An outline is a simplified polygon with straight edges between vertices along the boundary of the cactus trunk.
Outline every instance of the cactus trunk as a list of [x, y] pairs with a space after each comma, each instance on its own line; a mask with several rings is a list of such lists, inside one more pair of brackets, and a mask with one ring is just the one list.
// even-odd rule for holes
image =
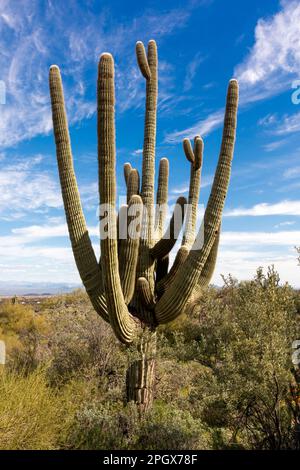
[[138, 349], [139, 358], [132, 361], [127, 370], [126, 377], [126, 398], [127, 402], [133, 401], [138, 407], [141, 414], [145, 413], [150, 409], [153, 402], [155, 379], [156, 345], [156, 332], [147, 332], [146, 339], [143, 335], [139, 340]]

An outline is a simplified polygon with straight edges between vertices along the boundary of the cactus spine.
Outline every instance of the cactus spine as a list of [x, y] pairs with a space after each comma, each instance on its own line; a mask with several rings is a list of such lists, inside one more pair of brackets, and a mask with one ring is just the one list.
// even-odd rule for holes
[[[131, 364], [127, 373], [127, 399], [136, 401], [144, 411], [152, 402], [156, 345], [156, 325], [171, 321], [180, 315], [191, 300], [201, 294], [201, 290], [209, 283], [215, 266], [220, 235], [222, 214], [228, 187], [235, 140], [238, 97], [238, 85], [236, 80], [231, 80], [228, 87], [222, 141], [219, 159], [211, 192], [204, 216], [204, 229], [196, 233], [196, 223], [203, 155], [203, 142], [200, 136], [195, 137], [193, 147], [188, 139], [184, 139], [183, 146], [184, 152], [191, 166], [188, 207], [182, 244], [172, 265], [169, 270], [169, 253], [176, 242], [175, 211], [169, 224], [169, 237], [164, 235], [168, 189], [169, 165], [167, 158], [161, 159], [159, 169], [156, 213], [154, 215], [154, 186], [157, 98], [157, 50], [155, 41], [150, 40], [147, 53], [142, 42], [136, 44], [137, 63], [146, 82], [146, 104], [141, 185], [138, 171], [127, 162], [124, 166], [124, 176], [127, 187], [127, 206], [122, 207], [116, 217], [116, 188], [115, 165], [116, 161], [115, 130], [114, 62], [112, 56], [105, 52], [99, 59], [97, 90], [99, 190], [101, 207], [107, 207], [102, 217], [109, 213], [110, 228], [108, 236], [101, 236], [101, 261], [97, 260], [90, 240], [83, 213], [73, 166], [71, 148], [60, 73], [57, 66], [52, 66], [49, 74], [53, 124], [60, 181], [68, 228], [76, 265], [92, 304], [99, 315], [111, 325], [117, 338], [126, 345], [139, 340], [140, 359]], [[142, 214], [136, 237], [128, 236], [135, 209]], [[180, 197], [176, 207], [180, 209], [179, 226], [184, 222], [184, 208], [186, 200]], [[124, 214], [129, 216], [124, 226]]]

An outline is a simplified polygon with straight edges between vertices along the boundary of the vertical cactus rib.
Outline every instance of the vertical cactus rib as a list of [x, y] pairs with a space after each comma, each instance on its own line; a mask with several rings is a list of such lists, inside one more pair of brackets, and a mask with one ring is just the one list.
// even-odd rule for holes
[[[163, 235], [164, 228], [167, 211], [168, 195], [169, 169], [169, 162], [167, 158], [163, 158], [160, 160], [159, 169], [158, 184], [156, 202], [155, 227], [155, 239], [159, 240]], [[166, 276], [168, 272], [169, 261], [169, 257], [167, 254], [164, 258], [157, 259], [156, 266], [156, 274], [155, 283], [159, 282], [162, 278]]]
[[[144, 132], [142, 173], [141, 195], [145, 209], [145, 216], [143, 221], [142, 234], [140, 242], [140, 250], [137, 271], [137, 277], [145, 277], [148, 281], [152, 292], [154, 292], [154, 261], [150, 254], [149, 250], [152, 246], [154, 242], [153, 238], [154, 226], [154, 189], [155, 167], [156, 129], [157, 100], [158, 90], [158, 78], [157, 80], [158, 68], [157, 47], [154, 40], [150, 40], [148, 44], [147, 58], [144, 49], [144, 47], [141, 42], [137, 43], [136, 48], [138, 64], [142, 73], [146, 79], [146, 102]], [[133, 303], [136, 309], [139, 309], [139, 300], [134, 298]]]
[[128, 162], [127, 161], [124, 165], [123, 170], [124, 168], [124, 177], [126, 185], [127, 186], [128, 184], [129, 176], [132, 169], [132, 167], [130, 163]]
[[167, 158], [162, 158], [160, 161], [159, 170], [158, 183], [156, 203], [156, 207], [155, 226], [158, 238], [162, 238], [164, 226], [166, 216], [166, 212], [168, 199], [168, 191], [169, 169], [169, 162]]
[[188, 138], [184, 138], [183, 141], [183, 146], [184, 152], [188, 161], [192, 164], [194, 164], [194, 153], [189, 139]]
[[234, 147], [236, 127], [236, 120], [238, 100], [238, 84], [236, 80], [230, 80], [228, 88], [222, 141], [219, 159], [211, 192], [205, 213], [204, 220], [204, 243], [202, 248], [198, 248], [199, 238], [201, 236], [200, 229], [194, 244], [186, 260], [176, 275], [173, 283], [157, 303], [155, 309], [155, 315], [158, 323], [163, 323], [174, 320], [184, 310], [184, 306], [189, 300], [197, 283], [220, 228], [221, 219], [229, 182]]
[[133, 168], [130, 172], [128, 179], [127, 188], [127, 204], [129, 204], [129, 202], [132, 197], [132, 196], [137, 195], [139, 194], [139, 190], [140, 180], [138, 170], [134, 169]]
[[190, 249], [195, 239], [196, 232], [197, 214], [201, 180], [201, 176], [203, 153], [203, 140], [197, 135], [194, 140], [194, 149], [193, 151], [189, 140], [184, 139], [183, 144], [184, 150], [187, 158], [191, 163], [190, 178], [188, 202], [188, 208], [186, 216], [186, 220], [185, 229], [182, 241], [182, 246], [185, 246]]
[[142, 212], [142, 201], [139, 195], [134, 195], [129, 202], [126, 225], [126, 238], [119, 239], [118, 249], [119, 269], [120, 280], [125, 302], [128, 305], [132, 298], [134, 293], [136, 276], [136, 267], [138, 258], [140, 230], [140, 223], [137, 227], [136, 233], [134, 233], [134, 227], [130, 226], [136, 216], [136, 210]]
[[160, 298], [164, 293], [172, 284], [177, 273], [189, 254], [189, 249], [185, 246], [181, 246], [177, 253], [173, 264], [169, 272], [158, 282], [156, 288], [157, 294]]
[[116, 229], [116, 189], [115, 166], [116, 161], [115, 148], [115, 132], [114, 109], [115, 104], [114, 87], [114, 64], [112, 56], [107, 53], [103, 53], [100, 58], [98, 70], [97, 102], [98, 120], [98, 151], [100, 204], [106, 206], [109, 213], [109, 220], [112, 232], [112, 236], [102, 237], [101, 242], [101, 257], [104, 286], [109, 315], [110, 323], [118, 339], [124, 343], [128, 343], [132, 342], [135, 331], [135, 323], [128, 310], [124, 300], [119, 273], [118, 265], [118, 261]]
[[[143, 202], [148, 211], [153, 208], [154, 200], [154, 186], [155, 164], [156, 129], [157, 99], [158, 91], [157, 68], [157, 47], [154, 40], [150, 40], [148, 44], [147, 62], [150, 72], [150, 77], [146, 75], [146, 100], [145, 121], [144, 134], [143, 157], [142, 182], [142, 189], [141, 191]], [[140, 42], [137, 45], [137, 50], [140, 49]]]
[[151, 248], [150, 252], [151, 256], [155, 259], [160, 259], [164, 257], [171, 251], [175, 244], [178, 238], [178, 236], [184, 220], [184, 207], [187, 201], [185, 197], [179, 197], [176, 202], [176, 203], [169, 225], [169, 227], [163, 237]]
[[140, 70], [142, 74], [146, 80], [150, 80], [151, 76], [151, 72], [145, 50], [144, 44], [140, 41], [139, 40], [136, 44], [136, 54], [137, 60]]
[[56, 65], [50, 66], [49, 77], [49, 81], [51, 100], [53, 124], [59, 173], [61, 188], [69, 234], [75, 260], [80, 276], [95, 310], [104, 320], [108, 321], [108, 313], [107, 306], [102, 286], [102, 281], [100, 268], [95, 255], [88, 232], [81, 204], [76, 178], [74, 171], [70, 139], [64, 100], [62, 81], [59, 69]]
[[154, 297], [149, 286], [149, 284], [146, 278], [140, 277], [137, 281], [137, 289], [139, 296], [140, 294], [141, 301], [147, 310], [153, 310], [155, 305]]
[[200, 277], [198, 281], [198, 285], [200, 288], [205, 287], [207, 287], [211, 280], [215, 269], [216, 264], [219, 245], [221, 230], [221, 228], [219, 228], [216, 237], [207, 259], [201, 273]]
[[212, 278], [215, 269], [217, 258], [219, 244], [220, 238], [221, 229], [219, 229], [212, 247], [202, 270], [197, 284], [193, 292], [192, 297], [192, 301], [194, 301], [201, 295], [203, 288], [208, 286]]

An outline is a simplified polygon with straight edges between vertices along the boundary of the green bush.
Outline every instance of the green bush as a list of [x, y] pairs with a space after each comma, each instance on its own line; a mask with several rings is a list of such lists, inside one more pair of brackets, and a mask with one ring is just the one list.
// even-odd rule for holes
[[159, 328], [154, 403], [152, 410], [140, 420], [135, 404], [125, 405], [125, 373], [128, 363], [134, 356], [133, 348], [125, 348], [117, 342], [109, 326], [95, 314], [86, 295], [79, 290], [67, 295], [52, 297], [32, 307], [4, 302], [0, 306], [0, 334], [8, 346], [8, 363], [0, 376], [0, 448], [7, 449], [158, 449], [277, 449], [298, 448], [294, 424], [300, 417], [299, 384], [294, 384], [290, 391], [292, 342], [300, 338], [299, 309], [299, 293], [287, 285], [280, 285], [277, 273], [271, 268], [265, 275], [260, 268], [253, 280], [239, 283], [229, 276], [221, 289], [211, 288], [204, 291], [201, 299], [173, 324]]
[[0, 415], [1, 419], [0, 430], [0, 449], [52, 449], [57, 447], [58, 438], [65, 432], [68, 425], [67, 411], [63, 405], [60, 396], [48, 386], [44, 371], [38, 369], [33, 372], [25, 375], [19, 373], [1, 371], [0, 376]]

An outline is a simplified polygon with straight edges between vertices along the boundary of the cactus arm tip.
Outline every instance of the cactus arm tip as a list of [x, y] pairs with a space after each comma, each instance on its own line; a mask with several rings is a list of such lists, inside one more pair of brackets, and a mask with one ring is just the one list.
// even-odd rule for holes
[[151, 72], [146, 54], [145, 48], [143, 43], [141, 41], [137, 41], [136, 44], [136, 54], [138, 65], [142, 74], [146, 80], [150, 80], [151, 78]]

